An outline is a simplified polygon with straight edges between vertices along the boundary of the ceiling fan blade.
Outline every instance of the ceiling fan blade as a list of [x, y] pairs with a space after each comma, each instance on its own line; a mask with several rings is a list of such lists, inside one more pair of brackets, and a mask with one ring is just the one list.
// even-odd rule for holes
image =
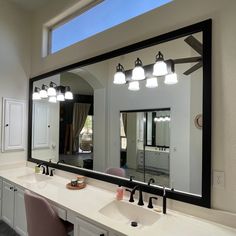
[[198, 63], [193, 66], [182, 74], [187, 75], [188, 75], [192, 73], [202, 67], [203, 64], [202, 61]]
[[191, 35], [183, 40], [197, 52], [201, 55], [203, 54], [203, 52], [202, 43], [197, 40], [196, 38]]
[[183, 58], [175, 59], [173, 60], [174, 64], [180, 64], [187, 63], [200, 62], [202, 59], [202, 57], [191, 57], [187, 58]]

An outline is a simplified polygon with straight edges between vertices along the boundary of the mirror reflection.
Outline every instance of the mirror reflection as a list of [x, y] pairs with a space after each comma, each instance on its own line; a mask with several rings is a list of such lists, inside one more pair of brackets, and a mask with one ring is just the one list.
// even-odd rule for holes
[[[54, 99], [49, 97], [33, 100], [32, 151], [32, 158], [71, 165], [127, 178], [131, 175], [137, 180], [147, 182], [151, 178], [155, 179], [154, 185], [164, 185], [182, 191], [194, 194], [201, 195], [202, 171], [202, 129], [196, 126], [195, 118], [202, 114], [202, 92], [203, 88], [202, 59], [202, 32], [173, 40], [110, 59], [68, 71], [34, 82], [33, 87], [38, 94], [46, 85], [46, 92], [52, 81], [57, 93]], [[66, 99], [65, 92], [72, 92], [73, 99]], [[56, 99], [59, 94], [64, 96], [64, 101]]]
[[[121, 137], [121, 167], [125, 169], [126, 176], [135, 176], [135, 179], [141, 181], [149, 181], [152, 177], [158, 185], [170, 186], [169, 179], [169, 146], [170, 132], [169, 128], [170, 116], [170, 109], [160, 109], [156, 111], [149, 111], [139, 112], [133, 111], [121, 113], [120, 131]], [[157, 142], [160, 145], [156, 145]]]

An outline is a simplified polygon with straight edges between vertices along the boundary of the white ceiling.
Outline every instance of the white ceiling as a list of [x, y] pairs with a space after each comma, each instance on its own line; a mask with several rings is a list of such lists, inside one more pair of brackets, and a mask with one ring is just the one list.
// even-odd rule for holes
[[15, 3], [22, 8], [29, 11], [33, 11], [46, 5], [51, 1], [49, 0], [10, 0], [10, 1]]

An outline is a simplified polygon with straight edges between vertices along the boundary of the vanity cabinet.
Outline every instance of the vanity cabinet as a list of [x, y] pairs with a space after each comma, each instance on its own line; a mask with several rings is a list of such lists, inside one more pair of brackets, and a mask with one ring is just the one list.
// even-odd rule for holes
[[108, 232], [105, 230], [90, 223], [86, 221], [81, 219], [81, 218], [76, 217], [74, 227], [74, 236], [109, 236]]
[[24, 150], [25, 148], [25, 113], [26, 115], [25, 106], [25, 101], [21, 100], [11, 99], [7, 98], [3, 98], [3, 117], [2, 138], [2, 152], [9, 151], [20, 150]]
[[2, 220], [4, 221], [10, 226], [19, 234], [22, 236], [26, 236], [27, 234], [27, 225], [25, 208], [24, 197], [24, 190], [20, 188], [15, 186], [9, 182], [5, 181], [3, 181], [2, 192]]

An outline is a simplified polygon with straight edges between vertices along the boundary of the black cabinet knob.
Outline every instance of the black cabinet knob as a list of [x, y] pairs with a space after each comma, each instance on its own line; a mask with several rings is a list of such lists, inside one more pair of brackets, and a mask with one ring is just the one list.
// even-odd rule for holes
[[10, 190], [13, 190], [15, 188], [11, 187], [10, 186]]
[[9, 125], [10, 124], [6, 124], [5, 127], [8, 127]]
[[15, 192], [18, 190], [15, 188], [14, 191]]
[[106, 235], [102, 233], [101, 235], [100, 233], [100, 236], [104, 236]]

